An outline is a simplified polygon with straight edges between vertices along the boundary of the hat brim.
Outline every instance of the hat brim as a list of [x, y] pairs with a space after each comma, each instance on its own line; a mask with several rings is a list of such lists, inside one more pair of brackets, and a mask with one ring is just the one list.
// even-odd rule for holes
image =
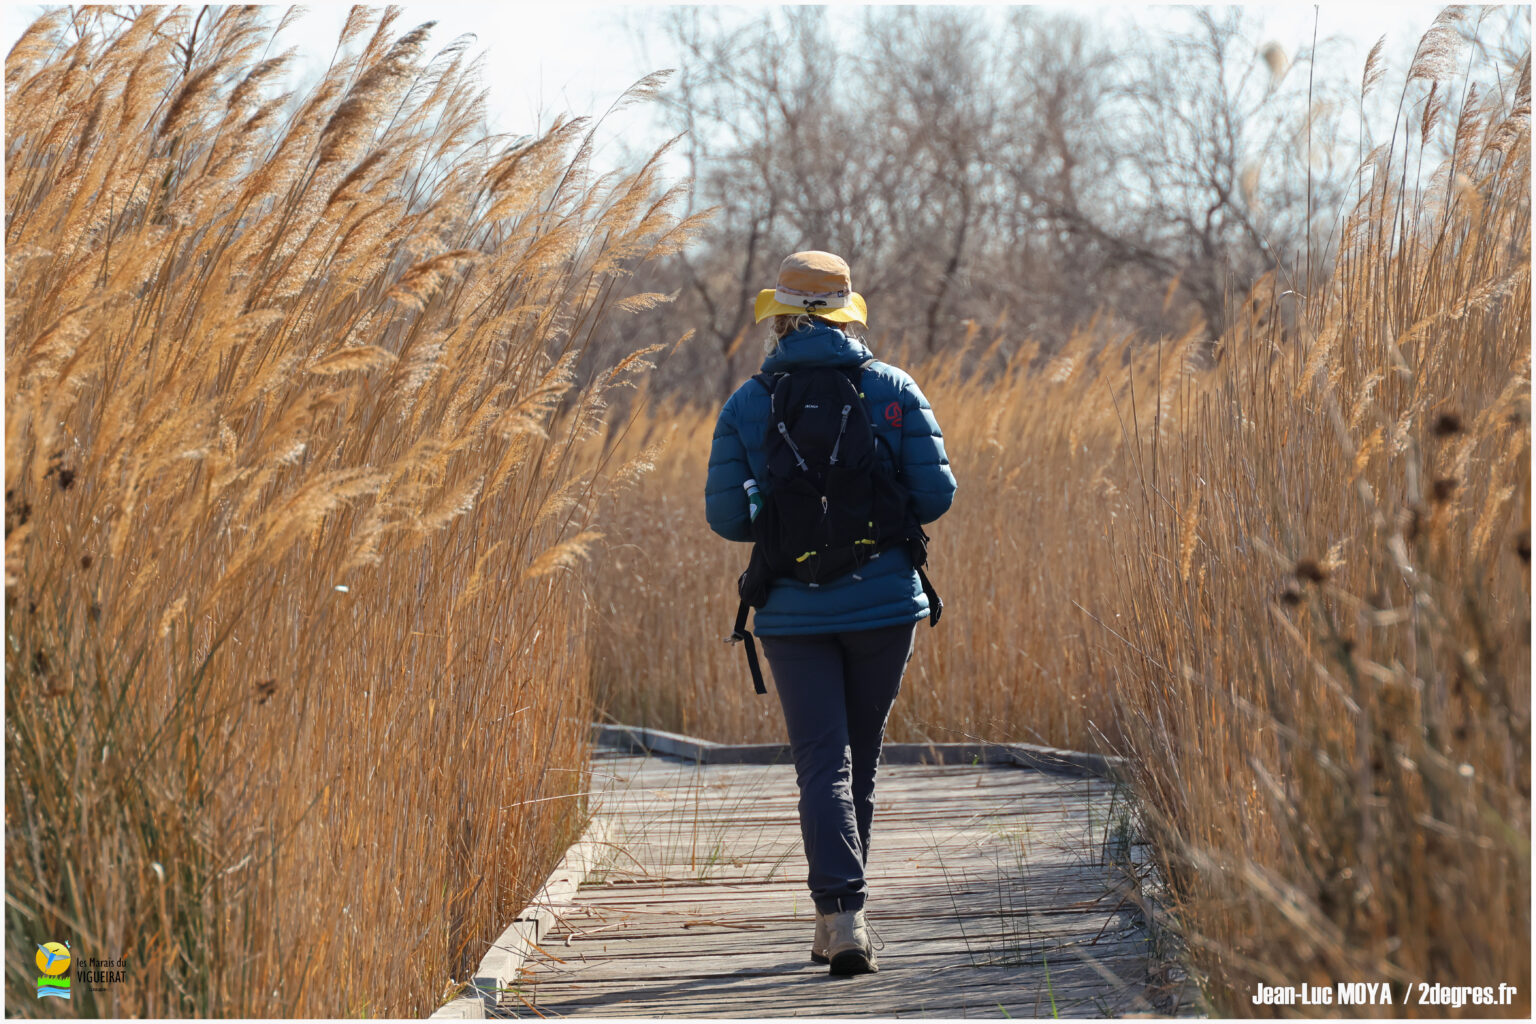
[[798, 315], [809, 314], [836, 323], [856, 322], [867, 327], [867, 306], [863, 297], [857, 292], [849, 293], [850, 304], [840, 308], [812, 311], [799, 306], [791, 305], [775, 300], [775, 289], [764, 289], [757, 295], [754, 310], [756, 324], [771, 316], [778, 315]]

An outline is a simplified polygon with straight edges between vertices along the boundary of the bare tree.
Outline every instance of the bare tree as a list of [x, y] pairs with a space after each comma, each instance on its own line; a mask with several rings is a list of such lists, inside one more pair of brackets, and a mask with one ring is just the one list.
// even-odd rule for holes
[[839, 47], [824, 9], [790, 8], [747, 16], [697, 8], [671, 11], [665, 27], [683, 60], [665, 106], [695, 181], [694, 208], [717, 211], [696, 247], [655, 270], [659, 290], [678, 291], [677, 318], [697, 326], [705, 344], [670, 372], [693, 381], [715, 374], [726, 389], [757, 355], [740, 342], [751, 330], [751, 298], [773, 280], [779, 258], [798, 248], [832, 249], [849, 256], [881, 344], [902, 340], [932, 352], [963, 338], [968, 323], [1011, 321], [1050, 347], [1091, 315], [1105, 311], [1147, 334], [1181, 330], [1198, 314], [1218, 334], [1226, 321], [1226, 303], [1269, 269], [1302, 274], [1308, 250], [1327, 251], [1327, 225], [1316, 238], [1311, 211], [1336, 208], [1356, 154], [1332, 132], [1343, 84], [1315, 73], [1308, 46], [1296, 64], [1260, 48], [1241, 12], [1194, 11], [1183, 30], [1116, 46], [1075, 16], [1030, 10], [1007, 13], [959, 8], [876, 8], [864, 13], [859, 48]]
[[[1195, 301], [1214, 335], [1224, 329], [1228, 296], [1243, 293], [1262, 272], [1279, 267], [1289, 274], [1298, 255], [1306, 253], [1311, 210], [1338, 208], [1347, 179], [1343, 152], [1328, 115], [1340, 109], [1341, 82], [1314, 77], [1310, 51], [1293, 65], [1276, 46], [1259, 52], [1241, 11], [1212, 12], [1203, 8], [1192, 13], [1193, 26], [1118, 56], [1111, 74], [1084, 79], [1048, 51], [1030, 72], [1042, 99], [1033, 110], [1034, 139], [1011, 169], [1014, 183], [1062, 233], [1100, 250], [1109, 266], [1135, 265], [1164, 282], [1176, 280]], [[1085, 102], [1094, 106], [1093, 117], [1082, 116]]]

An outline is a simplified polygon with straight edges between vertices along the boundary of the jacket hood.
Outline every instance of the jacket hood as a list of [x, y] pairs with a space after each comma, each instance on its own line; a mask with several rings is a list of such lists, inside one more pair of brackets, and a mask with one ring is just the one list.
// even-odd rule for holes
[[856, 366], [874, 357], [872, 352], [862, 343], [834, 326], [818, 323], [787, 335], [779, 341], [777, 350], [765, 359], [761, 368], [763, 372], [771, 373], [786, 372], [806, 366]]

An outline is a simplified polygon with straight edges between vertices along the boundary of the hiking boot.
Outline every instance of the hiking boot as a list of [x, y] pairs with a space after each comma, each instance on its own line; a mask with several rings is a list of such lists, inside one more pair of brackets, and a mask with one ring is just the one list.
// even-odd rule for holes
[[828, 941], [828, 952], [831, 975], [852, 975], [876, 972], [878, 968], [871, 947], [862, 909], [855, 911], [842, 911], [827, 915]]
[[819, 910], [815, 910], [815, 932], [811, 952], [811, 960], [815, 963], [824, 965], [831, 963], [828, 955], [829, 935], [827, 919]]

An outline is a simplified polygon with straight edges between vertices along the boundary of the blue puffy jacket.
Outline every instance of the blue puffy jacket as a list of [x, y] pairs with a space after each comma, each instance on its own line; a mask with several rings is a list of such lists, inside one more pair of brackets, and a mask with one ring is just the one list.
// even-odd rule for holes
[[[754, 614], [754, 632], [764, 636], [800, 635], [880, 628], [916, 621], [928, 616], [929, 606], [907, 552], [893, 547], [858, 571], [859, 580], [851, 574], [815, 589], [790, 577], [773, 580], [766, 604]], [[938, 424], [928, 402], [909, 375], [898, 368], [876, 361], [865, 368], [861, 385], [872, 422], [899, 462], [899, 477], [910, 492], [919, 522], [930, 523], [949, 509], [956, 488]], [[767, 476], [764, 442], [770, 416], [770, 394], [751, 379], [740, 386], [723, 407], [714, 432], [706, 488], [706, 516], [712, 530], [731, 541], [751, 541], [749, 507], [742, 484], [749, 477], [763, 483]], [[772, 373], [810, 366], [856, 366], [873, 358], [869, 348], [831, 325], [818, 323], [782, 338], [777, 351], [763, 362], [762, 371]]]

